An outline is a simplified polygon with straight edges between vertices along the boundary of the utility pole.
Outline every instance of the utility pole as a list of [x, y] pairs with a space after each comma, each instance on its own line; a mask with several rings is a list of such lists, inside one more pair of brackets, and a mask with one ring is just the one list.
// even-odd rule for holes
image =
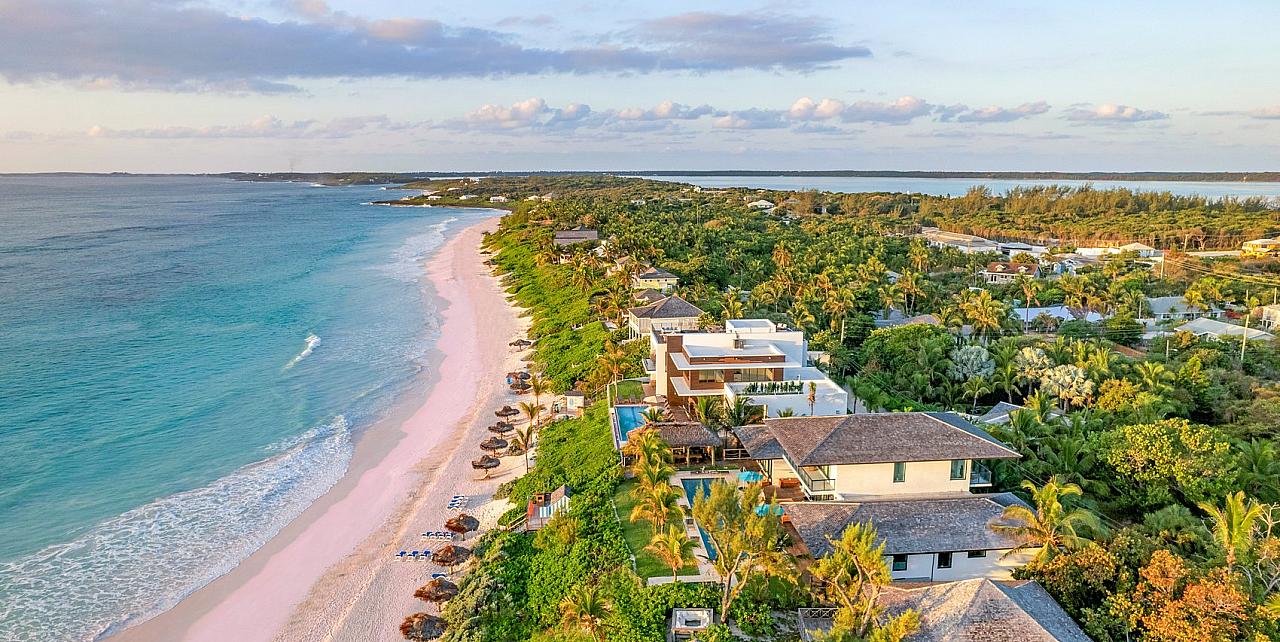
[[1249, 320], [1252, 311], [1250, 305], [1250, 298], [1249, 291], [1246, 290], [1245, 302], [1246, 312], [1244, 320], [1244, 330], [1242, 334], [1240, 358], [1241, 369], [1243, 369], [1248, 336]]

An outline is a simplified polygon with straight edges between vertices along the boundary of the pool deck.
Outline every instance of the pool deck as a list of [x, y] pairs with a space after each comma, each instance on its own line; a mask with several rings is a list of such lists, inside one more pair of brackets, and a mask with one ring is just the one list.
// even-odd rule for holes
[[[708, 553], [696, 523], [692, 517], [692, 508], [687, 497], [687, 492], [683, 485], [683, 480], [697, 479], [720, 478], [737, 485], [737, 471], [681, 471], [671, 476], [669, 482], [680, 491], [677, 502], [686, 512], [685, 528], [686, 534], [695, 544], [693, 553], [698, 565], [699, 573], [694, 576], [681, 576], [679, 581], [699, 583], [720, 583], [720, 576], [708, 558]], [[655, 577], [647, 579], [647, 585], [671, 583], [673, 578], [668, 577]]]

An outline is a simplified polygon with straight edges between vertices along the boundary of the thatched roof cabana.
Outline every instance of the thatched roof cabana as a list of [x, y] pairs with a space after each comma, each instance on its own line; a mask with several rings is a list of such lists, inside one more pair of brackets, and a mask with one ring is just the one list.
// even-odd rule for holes
[[504, 418], [516, 416], [520, 414], [520, 411], [508, 405], [504, 405], [501, 409], [495, 411], [495, 415], [500, 418]]
[[495, 436], [491, 436], [479, 444], [479, 447], [484, 450], [491, 451], [495, 451], [504, 449], [508, 447], [509, 443], [507, 440]]
[[424, 642], [441, 637], [445, 631], [445, 622], [442, 618], [425, 613], [415, 613], [405, 618], [400, 627], [401, 634], [408, 640], [419, 642]]
[[436, 551], [432, 555], [432, 562], [443, 566], [452, 567], [457, 565], [468, 559], [471, 554], [471, 550], [465, 547], [450, 544]]
[[490, 426], [489, 425], [488, 430], [495, 433], [502, 434], [510, 432], [514, 429], [514, 425], [510, 423], [500, 421]]
[[477, 530], [480, 524], [478, 519], [472, 516], [465, 514], [460, 514], [447, 520], [443, 526], [448, 530], [456, 533], [463, 534]]
[[498, 467], [501, 465], [501, 461], [497, 458], [487, 454], [485, 454], [480, 458], [471, 462], [471, 465], [473, 469], [484, 471], [486, 478], [488, 475], [488, 471]]
[[414, 594], [414, 597], [421, 600], [432, 603], [440, 603], [450, 600], [458, 594], [459, 590], [457, 585], [442, 577], [431, 580], [429, 583], [419, 588]]

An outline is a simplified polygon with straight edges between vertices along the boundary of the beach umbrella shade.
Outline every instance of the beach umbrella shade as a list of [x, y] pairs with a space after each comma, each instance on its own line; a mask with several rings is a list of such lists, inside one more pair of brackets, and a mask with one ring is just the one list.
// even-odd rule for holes
[[459, 588], [455, 584], [444, 578], [435, 578], [425, 585], [421, 587], [414, 593], [414, 597], [430, 603], [434, 603], [438, 604], [450, 600], [458, 594]]
[[508, 447], [508, 442], [504, 439], [495, 436], [491, 436], [479, 444], [481, 449], [491, 451], [497, 451]]
[[425, 613], [416, 613], [405, 618], [400, 627], [401, 632], [405, 639], [417, 642], [423, 642], [440, 638], [445, 631], [445, 623], [442, 618]]
[[517, 373], [517, 378], [522, 380], [526, 380], [530, 379], [532, 375], [528, 371], [525, 371]]
[[489, 431], [500, 434], [509, 432], [514, 430], [514, 425], [510, 423], [500, 421], [487, 428]]
[[448, 530], [455, 533], [463, 534], [479, 529], [479, 520], [472, 516], [465, 514], [460, 514], [449, 519], [445, 522], [444, 527]]
[[642, 400], [646, 403], [655, 404], [664, 404], [667, 400], [665, 395], [649, 395], [651, 396], [647, 396]]
[[510, 388], [514, 390], [521, 391], [527, 390], [531, 387], [529, 383], [525, 383], [522, 381], [518, 381], [510, 384]]
[[451, 569], [464, 561], [469, 557], [471, 553], [470, 549], [455, 545], [450, 544], [438, 550], [432, 554], [432, 562]]
[[473, 469], [484, 471], [486, 478], [488, 475], [488, 471], [498, 467], [501, 463], [499, 459], [495, 457], [485, 454], [480, 459], [470, 462]]
[[505, 418], [515, 416], [520, 414], [520, 411], [505, 404], [501, 409], [495, 411], [495, 415], [501, 418]]

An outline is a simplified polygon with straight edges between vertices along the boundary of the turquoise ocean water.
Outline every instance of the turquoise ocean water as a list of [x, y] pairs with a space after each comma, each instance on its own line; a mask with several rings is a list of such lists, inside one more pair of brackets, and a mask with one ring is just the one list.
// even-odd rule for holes
[[299, 184], [233, 182], [210, 177], [0, 177], [0, 640], [79, 640], [99, 637], [134, 619], [154, 614], [236, 565], [303, 510], [344, 474], [355, 434], [388, 411], [399, 394], [420, 377], [438, 332], [436, 307], [422, 280], [421, 261], [464, 225], [492, 212], [438, 208], [392, 208], [361, 205], [390, 195], [376, 187], [320, 188]]

